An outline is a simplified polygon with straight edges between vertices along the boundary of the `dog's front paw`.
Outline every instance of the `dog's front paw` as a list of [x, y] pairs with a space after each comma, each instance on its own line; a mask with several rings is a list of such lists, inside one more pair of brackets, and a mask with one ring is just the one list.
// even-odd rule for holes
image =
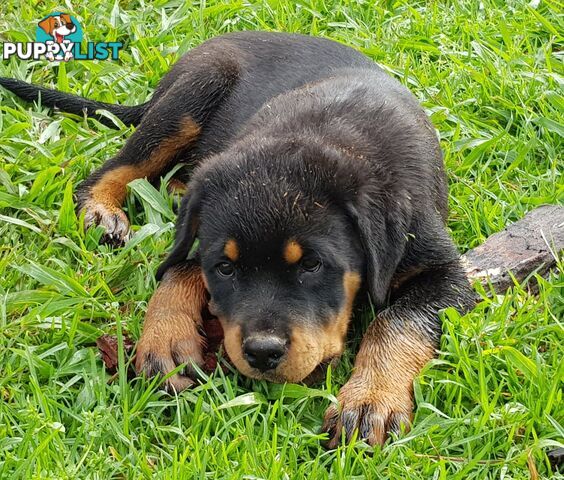
[[358, 438], [364, 440], [371, 445], [382, 445], [386, 440], [390, 432], [400, 433], [402, 428], [408, 429], [412, 418], [413, 402], [411, 389], [404, 387], [394, 390], [371, 385], [369, 379], [363, 379], [361, 375], [355, 375], [343, 386], [338, 396], [338, 406], [329, 407], [325, 415], [322, 431], [328, 433], [329, 437], [326, 443], [327, 448], [334, 449], [339, 445], [343, 432], [347, 441], [350, 441], [355, 431], [358, 431]]
[[135, 364], [138, 374], [144, 373], [148, 378], [160, 374], [164, 376], [182, 364], [186, 364], [185, 368], [167, 379], [165, 387], [168, 392], [184, 390], [194, 384], [197, 377], [193, 365], [202, 366], [204, 361], [202, 348], [203, 340], [199, 334], [189, 333], [190, 329], [183, 328], [184, 319], [161, 319], [156, 323], [147, 323], [137, 347]]
[[208, 301], [207, 294], [200, 267], [186, 263], [172, 267], [165, 273], [160, 284], [149, 303], [141, 337], [136, 350], [136, 371], [148, 376], [165, 375], [185, 364], [185, 367], [167, 379], [165, 387], [168, 391], [180, 391], [192, 385], [197, 378], [195, 365], [202, 367], [204, 363], [203, 348], [206, 342], [201, 332], [203, 326], [202, 312]]
[[108, 244], [114, 246], [121, 246], [130, 238], [130, 232], [129, 221], [123, 210], [117, 207], [107, 205], [92, 201], [84, 203], [83, 209], [85, 213], [84, 218], [85, 228], [98, 225], [104, 227], [105, 232], [101, 240], [102, 243]]

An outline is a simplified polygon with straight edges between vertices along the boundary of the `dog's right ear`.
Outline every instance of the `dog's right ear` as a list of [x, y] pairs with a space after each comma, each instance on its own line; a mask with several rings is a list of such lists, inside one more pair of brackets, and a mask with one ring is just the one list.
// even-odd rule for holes
[[61, 14], [61, 18], [65, 21], [65, 24], [73, 24], [72, 21], [72, 20], [69, 14]]
[[200, 188], [196, 185], [183, 197], [178, 214], [176, 228], [175, 244], [172, 250], [164, 261], [159, 267], [156, 273], [156, 278], [159, 282], [168, 269], [174, 266], [186, 261], [195, 241], [199, 226], [199, 221], [202, 193]]
[[47, 34], [52, 35], [52, 33], [55, 27], [55, 19], [52, 15], [39, 22], [39, 27], [43, 29]]

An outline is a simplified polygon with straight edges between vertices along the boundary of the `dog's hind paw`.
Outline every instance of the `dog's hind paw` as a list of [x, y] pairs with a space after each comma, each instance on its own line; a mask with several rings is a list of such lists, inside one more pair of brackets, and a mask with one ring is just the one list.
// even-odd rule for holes
[[120, 208], [114, 206], [110, 206], [100, 203], [89, 202], [84, 205], [83, 209], [85, 213], [84, 218], [85, 228], [96, 226], [101, 226], [106, 230], [101, 239], [101, 243], [108, 244], [112, 246], [122, 246], [130, 237], [130, 227], [128, 218]]

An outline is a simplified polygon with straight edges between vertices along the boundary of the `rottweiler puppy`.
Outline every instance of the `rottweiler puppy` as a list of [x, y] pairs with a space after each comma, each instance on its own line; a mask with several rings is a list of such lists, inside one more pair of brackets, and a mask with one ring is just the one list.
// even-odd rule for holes
[[434, 129], [413, 95], [363, 54], [327, 39], [277, 33], [243, 32], [210, 39], [181, 58], [159, 84], [151, 100], [142, 105], [131, 107], [104, 104], [4, 78], [0, 84], [24, 98], [80, 115], [96, 115], [96, 109], [106, 109], [137, 128], [120, 152], [82, 183], [76, 195], [87, 225], [99, 224], [106, 228], [106, 241], [119, 244], [128, 237], [129, 222], [121, 208], [129, 181], [141, 177], [156, 180], [179, 161], [193, 167], [187, 190], [179, 209], [175, 245], [156, 273], [161, 282], [149, 305], [143, 333], [137, 348], [137, 369], [150, 375], [166, 373], [185, 363], [186, 369], [168, 379], [169, 387], [180, 390], [193, 383], [193, 365], [202, 362], [202, 311], [206, 306], [219, 318], [225, 333], [225, 349], [236, 368], [249, 377], [277, 382], [303, 382], [342, 354], [355, 300], [372, 303], [377, 314], [363, 337], [351, 377], [338, 394], [339, 405], [328, 408], [323, 425], [331, 448], [357, 431], [369, 444], [382, 444], [389, 433], [409, 425], [413, 411], [412, 380], [434, 355], [442, 331], [438, 311], [451, 305], [464, 309], [471, 305], [471, 290], [459, 261], [459, 255], [444, 225], [447, 214], [447, 187], [441, 152]]

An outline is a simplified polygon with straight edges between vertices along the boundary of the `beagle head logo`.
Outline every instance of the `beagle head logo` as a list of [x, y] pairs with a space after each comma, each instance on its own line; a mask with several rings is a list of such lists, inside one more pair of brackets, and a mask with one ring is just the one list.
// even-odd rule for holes
[[[73, 48], [75, 43], [80, 43], [82, 39], [82, 31], [79, 22], [72, 16], [66, 13], [59, 12], [55, 12], [43, 18], [38, 24], [36, 31], [36, 41], [44, 43], [49, 46], [48, 52], [45, 56], [49, 61], [60, 60], [68, 61], [73, 57]], [[58, 48], [53, 44], [58, 44]]]
[[44, 30], [47, 34], [52, 36], [52, 39], [58, 43], [63, 43], [64, 38], [75, 32], [76, 32], [76, 26], [73, 22], [69, 14], [59, 13], [61, 14], [53, 14], [44, 18], [44, 19], [39, 22], [39, 27]]

